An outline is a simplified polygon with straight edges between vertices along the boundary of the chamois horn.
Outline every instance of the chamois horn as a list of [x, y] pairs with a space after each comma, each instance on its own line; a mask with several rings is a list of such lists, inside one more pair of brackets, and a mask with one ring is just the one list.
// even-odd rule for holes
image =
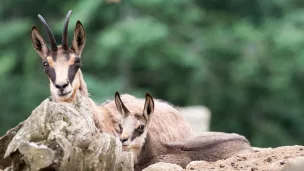
[[68, 48], [68, 28], [70, 16], [72, 12], [72, 10], [71, 10], [67, 13], [65, 22], [63, 30], [62, 39], [62, 46], [64, 50], [68, 50], [69, 46]]
[[57, 44], [55, 38], [48, 25], [44, 18], [39, 14], [38, 15], [39, 18], [43, 24], [48, 36], [51, 46], [51, 50], [53, 51], [57, 51], [58, 47], [57, 49]]

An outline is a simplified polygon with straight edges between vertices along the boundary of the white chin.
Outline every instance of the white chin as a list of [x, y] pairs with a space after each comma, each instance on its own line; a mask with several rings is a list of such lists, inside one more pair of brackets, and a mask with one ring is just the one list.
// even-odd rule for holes
[[70, 92], [64, 93], [58, 93], [58, 96], [61, 97], [70, 97], [71, 95], [71, 90]]
[[61, 93], [57, 92], [56, 95], [56, 99], [60, 100], [64, 100], [69, 99], [72, 95], [72, 91], [67, 91], [67, 93]]
[[130, 150], [130, 146], [126, 145], [123, 145], [122, 148], [125, 152], [126, 151]]

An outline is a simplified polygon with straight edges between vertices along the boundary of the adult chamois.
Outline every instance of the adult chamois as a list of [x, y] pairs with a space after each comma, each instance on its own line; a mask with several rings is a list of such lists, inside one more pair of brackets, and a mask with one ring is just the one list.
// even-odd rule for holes
[[83, 75], [81, 71], [81, 55], [85, 45], [86, 37], [85, 31], [83, 26], [79, 20], [76, 22], [76, 26], [74, 31], [74, 35], [71, 48], [68, 44], [68, 28], [70, 16], [72, 12], [71, 10], [66, 14], [66, 19], [64, 25], [62, 37], [62, 45], [58, 46], [54, 36], [50, 28], [44, 18], [38, 13], [38, 16], [42, 23], [47, 34], [51, 46], [50, 50], [44, 40], [42, 36], [39, 32], [37, 27], [35, 26], [32, 27], [31, 36], [33, 46], [38, 55], [42, 58], [42, 63], [44, 70], [48, 77], [50, 81], [50, 88], [52, 100], [56, 102], [65, 102], [72, 103], [76, 98], [77, 94], [87, 97], [90, 104], [89, 104], [94, 114], [94, 119], [98, 127], [102, 132], [109, 133], [113, 135], [118, 135], [115, 128], [116, 122], [115, 116], [106, 115], [110, 113], [102, 113], [95, 103], [89, 98], [88, 93], [87, 86], [84, 80]]
[[[151, 132], [151, 127], [153, 115], [155, 115], [155, 108], [157, 108], [157, 104], [151, 95], [147, 93], [145, 98], [145, 102], [142, 107], [142, 111], [139, 113], [131, 109], [126, 107], [120, 97], [119, 93], [115, 93], [115, 99], [117, 108], [121, 113], [122, 117], [121, 124], [122, 130], [120, 138], [123, 146], [123, 150], [132, 152], [135, 158], [135, 170], [141, 170], [151, 164], [158, 162], [165, 162], [177, 164], [185, 168], [191, 161], [199, 160], [214, 161], [227, 158], [235, 154], [246, 151], [251, 151], [252, 149], [247, 139], [241, 135], [216, 132], [210, 132], [204, 133], [196, 137], [193, 137], [189, 139], [166, 143], [159, 141], [158, 135]], [[162, 125], [161, 121], [155, 124]], [[180, 129], [178, 124], [175, 128]], [[166, 113], [161, 113], [162, 115], [166, 115]]]
[[54, 101], [59, 102], [72, 102], [78, 90], [85, 96], [88, 96], [88, 93], [86, 85], [83, 79], [82, 73], [80, 69], [81, 65], [81, 54], [84, 48], [85, 44], [85, 33], [84, 28], [80, 21], [77, 21], [74, 33], [74, 38], [72, 42], [72, 47], [70, 48], [68, 44], [68, 27], [70, 16], [72, 11], [69, 11], [67, 14], [63, 30], [62, 39], [62, 45], [58, 47], [55, 38], [52, 32], [44, 18], [39, 14], [38, 16], [43, 24], [48, 36], [49, 41], [51, 46], [51, 49], [48, 48], [44, 40], [39, 32], [37, 27], [35, 26], [32, 27], [31, 37], [33, 46], [35, 50], [42, 59], [42, 63], [45, 72], [48, 76], [50, 81], [50, 88], [52, 97]]

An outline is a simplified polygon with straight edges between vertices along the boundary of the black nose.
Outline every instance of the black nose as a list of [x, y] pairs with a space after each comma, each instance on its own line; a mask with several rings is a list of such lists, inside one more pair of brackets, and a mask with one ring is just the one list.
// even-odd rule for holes
[[67, 87], [69, 83], [64, 83], [66, 84], [55, 84], [55, 87], [61, 90], [62, 90]]
[[123, 143], [127, 141], [129, 139], [127, 138], [120, 138], [120, 141]]

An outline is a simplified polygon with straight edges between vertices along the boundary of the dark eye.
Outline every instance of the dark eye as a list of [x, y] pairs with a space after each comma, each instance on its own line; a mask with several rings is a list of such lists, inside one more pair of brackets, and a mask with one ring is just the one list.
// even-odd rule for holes
[[78, 57], [75, 58], [75, 63], [81, 64], [79, 63], [81, 63], [81, 59]]
[[146, 126], [143, 125], [141, 125], [136, 129], [138, 133], [139, 131], [140, 133], [144, 132], [144, 127]]
[[44, 67], [48, 67], [50, 65], [45, 61], [42, 63]]

